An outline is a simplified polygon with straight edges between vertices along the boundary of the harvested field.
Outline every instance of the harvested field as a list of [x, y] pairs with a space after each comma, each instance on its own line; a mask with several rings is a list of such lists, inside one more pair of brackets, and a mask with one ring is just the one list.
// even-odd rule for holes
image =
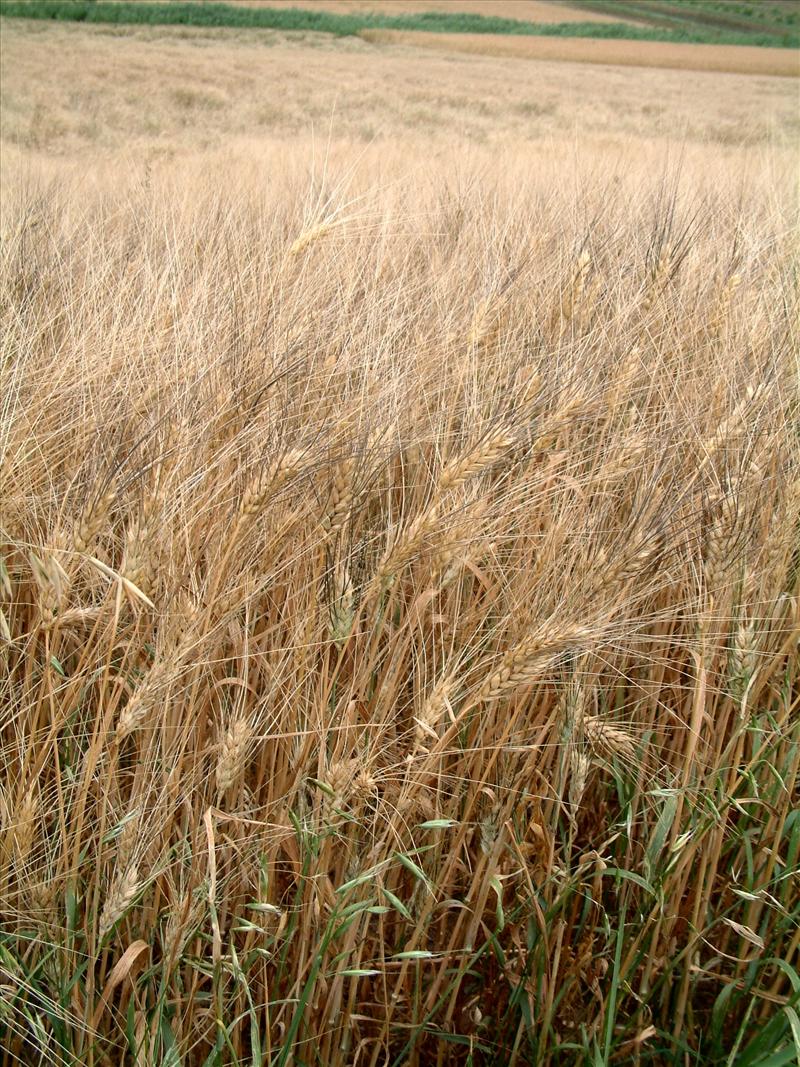
[[800, 76], [800, 52], [788, 49], [742, 46], [670, 43], [646, 41], [557, 38], [517, 37], [488, 34], [452, 34], [411, 31], [369, 29], [362, 31], [361, 36], [376, 43], [406, 44], [437, 50], [486, 55], [516, 59], [662, 68], [685, 70], [794, 77]]

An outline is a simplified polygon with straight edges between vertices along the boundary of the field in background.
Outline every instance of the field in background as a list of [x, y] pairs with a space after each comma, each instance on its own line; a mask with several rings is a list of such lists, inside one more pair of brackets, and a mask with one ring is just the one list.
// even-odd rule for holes
[[647, 1067], [778, 1067], [797, 1059], [800, 965], [798, 769], [800, 765], [798, 323], [796, 264], [798, 125], [795, 81], [771, 76], [510, 60], [306, 33], [2, 22], [0, 61], [0, 1065], [259, 1067]]
[[[200, 31], [166, 27], [144, 28], [81, 27], [7, 21], [0, 42], [4, 159], [7, 164], [18, 148], [67, 157], [96, 150], [154, 154], [219, 147], [234, 137], [247, 141], [315, 135], [322, 143], [330, 135], [366, 143], [420, 138], [438, 151], [460, 139], [474, 145], [528, 142], [539, 146], [542, 153], [569, 151], [578, 138], [622, 154], [663, 138], [677, 138], [694, 150], [707, 144], [721, 149], [772, 144], [794, 147], [800, 134], [795, 83], [788, 79], [627, 68], [597, 68], [568, 63], [513, 62], [482, 56], [442, 56], [410, 46], [374, 46], [356, 39], [319, 36], [288, 38], [269, 31]], [[148, 84], [148, 104], [143, 108], [140, 88]]]
[[800, 28], [795, 21], [764, 22], [765, 30], [746, 21], [730, 24], [725, 20], [682, 18], [664, 21], [650, 18], [612, 22], [598, 20], [546, 23], [505, 18], [494, 13], [486, 15], [451, 7], [442, 10], [419, 7], [402, 12], [383, 8], [368, 11], [356, 6], [343, 11], [320, 5], [301, 8], [271, 5], [208, 3], [203, 0], [165, 0], [161, 2], [109, 0], [0, 0], [0, 12], [6, 17], [119, 25], [180, 25], [210, 28], [271, 29], [283, 32], [324, 32], [339, 36], [358, 36], [366, 31], [379, 30], [560, 38], [611, 39], [772, 47], [786, 49], [800, 47]]
[[[330, 0], [312, 0], [311, 6], [340, 13], [373, 11], [379, 8], [393, 14], [426, 11], [457, 12], [545, 23], [596, 21], [603, 22], [626, 21], [623, 12], [607, 14], [547, 0], [377, 0]], [[248, 6], [286, 8], [302, 6], [300, 0], [246, 0]]]
[[451, 34], [377, 29], [362, 31], [361, 37], [376, 43], [404, 43], [420, 48], [521, 59], [662, 68], [796, 77], [800, 75], [800, 52], [787, 49], [737, 45], [721, 45], [619, 40], [602, 40], [562, 37], [522, 37], [493, 34]]

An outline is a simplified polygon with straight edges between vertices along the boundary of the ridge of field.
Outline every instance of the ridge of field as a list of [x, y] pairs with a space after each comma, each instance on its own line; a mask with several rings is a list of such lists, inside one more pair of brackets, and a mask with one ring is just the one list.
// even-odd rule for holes
[[[8, 21], [0, 39], [1, 132], [5, 155], [13, 148], [63, 157], [97, 151], [167, 154], [222, 145], [228, 138], [261, 139], [328, 131], [363, 144], [422, 136], [433, 150], [459, 136], [474, 146], [528, 143], [545, 147], [554, 141], [578, 137], [605, 144], [678, 138], [688, 146], [715, 146], [721, 149], [772, 143], [796, 146], [800, 132], [794, 84], [783, 78], [626, 67], [591, 68], [581, 63], [561, 62], [555, 79], [551, 64], [516, 62], [511, 78], [507, 59], [482, 55], [440, 54], [405, 43], [375, 46], [357, 38], [334, 38], [326, 35], [286, 36], [270, 31], [211, 30]], [[141, 84], [150, 85], [147, 108], [141, 106]]]
[[472, 33], [506, 35], [616, 39], [678, 43], [700, 43], [792, 48], [800, 46], [800, 32], [762, 33], [744, 33], [695, 25], [667, 29], [630, 23], [572, 22], [545, 24], [461, 12], [417, 11], [407, 14], [384, 14], [379, 11], [342, 14], [319, 9], [234, 6], [225, 3], [163, 2], [158, 3], [92, 0], [1, 0], [0, 13], [9, 17], [82, 22], [128, 24], [170, 24], [192, 26], [222, 26], [317, 31], [350, 36], [372, 29], [445, 33]]

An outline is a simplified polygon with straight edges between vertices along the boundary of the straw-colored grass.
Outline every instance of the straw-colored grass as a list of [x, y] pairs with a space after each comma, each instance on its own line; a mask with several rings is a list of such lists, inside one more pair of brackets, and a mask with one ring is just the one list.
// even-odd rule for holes
[[2, 935], [4, 1062], [120, 1063], [125, 1048], [137, 1063], [477, 1063], [680, 1062], [683, 1051], [722, 1064], [733, 1041], [789, 1040], [798, 951], [796, 865], [798, 485], [796, 294], [780, 201], [761, 184], [697, 197], [692, 186], [632, 176], [622, 187], [585, 174], [569, 193], [550, 174], [489, 168], [470, 186], [454, 188], [441, 168], [396, 189], [372, 188], [332, 159], [311, 188], [273, 162], [213, 186], [187, 162], [86, 191], [76, 184], [8, 185], [3, 253], [2, 582]]
[[[466, 148], [457, 131], [361, 140], [236, 139], [207, 111], [220, 152], [184, 151], [198, 133], [161, 99], [152, 130], [115, 155], [126, 126], [121, 85], [139, 61], [149, 78], [160, 47], [180, 89], [192, 82], [186, 58], [207, 49], [205, 93], [219, 93], [227, 57], [254, 58], [258, 46], [229, 38], [128, 37], [19, 27], [4, 42], [0, 393], [0, 1064], [351, 1067], [649, 1064], [791, 1064], [800, 1030], [800, 904], [798, 889], [800, 400], [792, 124], [760, 128], [752, 148], [631, 138], [620, 114], [593, 135], [528, 144], [507, 124], [488, 149]], [[502, 81], [500, 65], [486, 58], [405, 55], [384, 53], [401, 100], [485, 75], [487, 99]], [[316, 79], [351, 62], [354, 95], [379, 60], [297, 43], [273, 50], [275, 82], [290, 86], [299, 62]], [[60, 41], [74, 94], [60, 97], [65, 129], [48, 140], [20, 136]], [[720, 98], [737, 97], [742, 122], [762, 96], [784, 114], [786, 85], [719, 75]], [[97, 126], [82, 130], [82, 85], [117, 48]], [[596, 115], [632, 73], [609, 70], [583, 115]], [[642, 73], [647, 93], [676, 86], [675, 74]], [[704, 131], [720, 116], [682, 99]], [[563, 68], [576, 94], [586, 69]], [[172, 158], [136, 151], [170, 143]], [[563, 86], [558, 107], [579, 116]]]

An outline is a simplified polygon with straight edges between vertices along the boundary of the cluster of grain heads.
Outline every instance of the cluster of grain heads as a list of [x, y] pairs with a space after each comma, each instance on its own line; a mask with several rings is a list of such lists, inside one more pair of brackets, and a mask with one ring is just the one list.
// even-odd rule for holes
[[[613, 199], [570, 205], [563, 189], [530, 201], [527, 182], [440, 201], [375, 191], [375, 227], [349, 228], [347, 242], [326, 240], [333, 226], [286, 174], [270, 207], [237, 176], [223, 198], [189, 180], [187, 197], [145, 195], [130, 216], [110, 189], [30, 236], [48, 281], [11, 323], [24, 366], [4, 398], [0, 634], [0, 792], [3, 944], [33, 1008], [11, 1037], [20, 1063], [62, 1042], [73, 1062], [118, 1062], [136, 1046], [139, 1062], [267, 1061], [285, 1066], [313, 1051], [333, 1067], [359, 1062], [541, 1064], [654, 1055], [723, 1063], [728, 1033], [746, 1040], [795, 994], [787, 971], [744, 954], [756, 950], [797, 969], [796, 902], [788, 883], [799, 759], [796, 717], [799, 471], [785, 241], [764, 197], [751, 215], [707, 214], [688, 257], [669, 219], [650, 224], [632, 199], [621, 213]], [[734, 235], [748, 284], [719, 293]], [[39, 1011], [41, 1003], [69, 1005], [69, 1020]], [[0, 284], [11, 290], [14, 272], [0, 260]], [[708, 326], [718, 302], [729, 329]]]

